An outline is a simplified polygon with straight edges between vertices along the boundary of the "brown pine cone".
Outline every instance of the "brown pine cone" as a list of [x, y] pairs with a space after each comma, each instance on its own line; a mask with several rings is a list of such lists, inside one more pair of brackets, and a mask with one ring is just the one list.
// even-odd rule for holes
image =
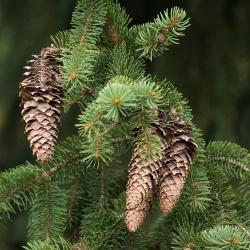
[[158, 111], [158, 120], [153, 124], [152, 133], [159, 136], [161, 145], [160, 144], [161, 151], [155, 161], [144, 160], [141, 156], [141, 148], [136, 144], [134, 149], [129, 171], [128, 181], [126, 195], [127, 193], [125, 220], [129, 231], [136, 231], [142, 223], [147, 213], [151, 206], [153, 201], [159, 190], [160, 196], [160, 203], [163, 214], [167, 215], [176, 204], [181, 193], [187, 173], [192, 163], [192, 159], [196, 151], [197, 145], [192, 137], [192, 128], [177, 114], [175, 110], [172, 110], [170, 114], [170, 122], [165, 122], [165, 112]]
[[195, 153], [197, 146], [196, 142], [192, 139], [192, 130], [190, 126], [173, 110], [170, 115], [171, 119], [164, 127], [164, 131], [166, 136], [162, 135], [168, 146], [165, 150], [164, 155], [163, 165], [160, 171], [159, 191], [160, 193], [160, 203], [161, 209], [164, 215], [168, 214], [176, 204], [180, 196], [182, 189], [184, 185], [186, 175], [192, 163], [192, 159]]
[[[140, 151], [140, 147], [136, 144], [133, 151], [133, 154], [130, 165], [126, 195], [126, 206], [125, 221], [127, 225], [129, 231], [133, 232], [137, 230], [144, 220], [145, 217], [152, 204], [153, 201], [157, 193], [157, 189], [159, 177], [159, 170], [162, 166], [163, 154], [158, 155], [156, 160], [149, 161], [142, 158]], [[161, 147], [163, 153], [165, 147], [164, 143], [162, 141]], [[156, 133], [156, 129], [152, 129], [152, 133]]]
[[58, 57], [59, 55], [59, 50], [52, 46], [43, 49], [38, 57], [35, 54], [34, 59], [29, 61], [30, 66], [24, 67], [27, 71], [25, 74], [26, 78], [20, 85], [20, 92], [22, 112], [22, 116], [25, 123], [25, 130], [33, 152], [37, 157], [37, 159], [43, 163], [46, 163], [50, 161], [52, 157], [58, 136], [58, 126], [60, 122], [60, 115], [63, 103], [62, 99], [63, 97], [63, 89], [59, 82], [59, 71], [61, 63]]

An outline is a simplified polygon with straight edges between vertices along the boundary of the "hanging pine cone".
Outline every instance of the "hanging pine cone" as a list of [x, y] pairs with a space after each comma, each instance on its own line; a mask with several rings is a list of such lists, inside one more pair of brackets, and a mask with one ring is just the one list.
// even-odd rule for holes
[[160, 203], [161, 209], [164, 215], [168, 214], [176, 204], [180, 196], [182, 189], [184, 185], [186, 175], [192, 163], [192, 159], [195, 153], [197, 146], [195, 142], [192, 137], [192, 130], [190, 126], [173, 110], [170, 114], [171, 120], [164, 127], [164, 129], [166, 136], [164, 137], [167, 142], [168, 146], [165, 150], [163, 163], [160, 172], [159, 190], [160, 194]]
[[34, 59], [29, 61], [30, 66], [24, 68], [28, 71], [24, 74], [27, 78], [21, 83], [20, 92], [22, 112], [22, 116], [25, 123], [25, 132], [27, 133], [27, 137], [30, 142], [31, 147], [38, 160], [44, 163], [46, 163], [50, 161], [52, 157], [58, 136], [58, 126], [60, 122], [60, 113], [62, 109], [62, 105], [63, 89], [59, 82], [59, 74], [60, 62], [58, 58], [59, 54], [59, 50], [53, 46], [42, 49], [39, 56], [34, 55]]
[[160, 203], [163, 214], [167, 215], [175, 205], [178, 200], [183, 187], [186, 175], [191, 165], [193, 156], [194, 156], [197, 145], [191, 136], [192, 130], [190, 126], [177, 114], [175, 110], [172, 110], [170, 114], [170, 121], [166, 123], [164, 112], [158, 111], [158, 119], [152, 126], [152, 133], [159, 136], [161, 145], [160, 146], [161, 151], [155, 161], [144, 160], [141, 156], [141, 148], [136, 143], [130, 165], [127, 188], [126, 193], [127, 197], [126, 202], [126, 207], [125, 220], [129, 231], [136, 231], [142, 223], [147, 213], [151, 206], [153, 201], [159, 189], [160, 197]]
[[[127, 225], [129, 231], [133, 232], [137, 230], [144, 220], [145, 217], [152, 204], [153, 201], [157, 193], [157, 189], [159, 176], [158, 177], [159, 170], [162, 166], [162, 162], [163, 156], [162, 154], [157, 155], [156, 160], [152, 160], [148, 161], [141, 157], [140, 147], [136, 143], [135, 145], [130, 165], [126, 195], [126, 206], [125, 221]], [[162, 142], [161, 147], [163, 153], [164, 151], [165, 145]], [[156, 134], [156, 130], [152, 128], [152, 133]]]

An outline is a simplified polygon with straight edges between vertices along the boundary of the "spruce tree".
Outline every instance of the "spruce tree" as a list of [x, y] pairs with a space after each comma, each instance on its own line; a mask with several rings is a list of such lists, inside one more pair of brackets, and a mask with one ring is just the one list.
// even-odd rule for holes
[[[61, 31], [51, 37], [52, 43], [31, 60], [26, 68], [25, 78], [20, 87], [21, 107], [27, 138], [38, 161], [21, 165], [0, 174], [0, 211], [2, 222], [12, 217], [16, 212], [28, 212], [28, 242], [24, 249], [36, 250], [49, 249], [220, 249], [250, 249], [250, 202], [249, 191], [250, 183], [249, 172], [250, 156], [249, 151], [233, 143], [217, 141], [206, 143], [202, 138], [202, 134], [192, 121], [192, 113], [187, 101], [171, 82], [165, 79], [161, 80], [145, 71], [145, 63], [165, 53], [171, 45], [177, 44], [190, 24], [185, 11], [176, 7], [159, 14], [152, 22], [134, 26], [130, 25], [131, 19], [119, 4], [111, 0], [79, 0], [73, 13], [70, 30]], [[57, 144], [61, 111], [64, 107], [66, 119], [70, 107], [78, 105], [80, 112], [77, 123], [78, 133]]]

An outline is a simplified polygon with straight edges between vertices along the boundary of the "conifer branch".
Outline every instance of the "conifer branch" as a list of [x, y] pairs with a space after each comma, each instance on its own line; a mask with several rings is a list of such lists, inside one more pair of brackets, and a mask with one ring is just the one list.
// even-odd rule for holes
[[[30, 198], [28, 197], [31, 195], [33, 187], [34, 187], [42, 182], [47, 181], [50, 177], [61, 169], [74, 162], [81, 159], [83, 157], [80, 155], [75, 155], [77, 156], [73, 156], [69, 159], [55, 165], [51, 168], [48, 170], [42, 171], [41, 167], [32, 166], [28, 164], [27, 166], [23, 167], [22, 168], [23, 172], [25, 175], [29, 175], [29, 178], [26, 180], [20, 185], [20, 183], [17, 183], [12, 187], [4, 192], [0, 192], [0, 203], [1, 205], [0, 212], [3, 212], [5, 209], [7, 213], [8, 211], [9, 210], [13, 212], [12, 205], [9, 204], [8, 206], [4, 205], [6, 202], [8, 203], [12, 201], [16, 195], [21, 195], [24, 197], [21, 199], [27, 199], [26, 202], [22, 204], [21, 200], [20, 203], [26, 207], [25, 203], [27, 203]], [[21, 167], [19, 167], [15, 170], [13, 170], [8, 173], [8, 172], [2, 174], [0, 178], [5, 178], [10, 175], [14, 176], [18, 176], [21, 172], [19, 171]], [[34, 168], [31, 170], [30, 172], [30, 168]], [[38, 172], [35, 175], [34, 172]], [[27, 195], [24, 193], [27, 192]], [[18, 201], [15, 202], [19, 203]]]
[[107, 38], [108, 46], [110, 42], [112, 46], [116, 46], [122, 43], [126, 40], [128, 39], [128, 26], [131, 22], [131, 18], [127, 15], [126, 11], [122, 8], [118, 2], [115, 2], [108, 0], [108, 5], [107, 20], [105, 25], [104, 30], [108, 39]]
[[90, 98], [94, 95], [95, 91], [95, 89], [86, 87], [87, 88], [82, 89], [78, 95], [79, 96], [74, 96], [74, 99], [69, 98], [69, 100], [66, 100], [65, 106], [67, 106], [71, 107], [76, 104], [80, 103], [80, 102], [83, 98], [87, 99], [85, 98]]
[[[80, 152], [79, 143], [77, 137], [73, 137], [66, 140], [58, 147], [56, 151], [55, 158], [52, 163], [46, 165], [36, 164], [38, 165], [33, 165], [29, 163], [10, 170], [4, 172], [0, 174], [0, 212], [3, 213], [4, 212], [8, 214], [11, 212], [15, 212], [15, 208], [16, 206], [19, 210], [28, 208], [32, 202], [32, 198], [34, 194], [33, 190], [37, 186], [46, 181], [52, 176], [56, 174], [60, 170], [65, 168], [65, 167], [82, 159], [82, 156]], [[72, 150], [71, 155], [68, 155], [68, 151]]]
[[51, 35], [50, 38], [54, 45], [59, 49], [61, 50], [59, 51], [64, 51], [68, 49], [67, 47], [69, 43], [69, 33], [70, 35], [69, 31], [60, 31], [55, 34], [56, 35]]
[[236, 144], [227, 142], [216, 141], [208, 144], [206, 148], [206, 155], [208, 162], [211, 162], [216, 165], [220, 165], [225, 166], [225, 169], [229, 175], [233, 175], [242, 179], [247, 178], [249, 178], [250, 168], [250, 155], [249, 151], [241, 147]]
[[104, 191], [105, 185], [105, 181], [104, 177], [105, 178], [104, 168], [105, 167], [101, 166], [100, 173], [100, 202], [99, 200], [100, 205], [100, 209], [103, 209], [104, 207], [104, 199], [105, 189]]
[[70, 194], [70, 199], [68, 204], [67, 215], [67, 224], [69, 224], [71, 228], [73, 213], [74, 207], [75, 207], [79, 198], [80, 186], [80, 184], [82, 180], [82, 174], [79, 174], [76, 178], [75, 180], [74, 178], [74, 183], [72, 184], [72, 188]]
[[47, 171], [43, 172], [42, 175], [36, 177], [36, 183], [40, 183], [43, 179], [47, 179], [55, 173], [61, 169], [74, 162], [77, 161], [81, 160], [82, 156], [81, 154], [77, 154], [72, 156], [68, 159], [62, 162], [55, 165]]
[[105, 1], [101, 0], [79, 0], [73, 14], [71, 23], [72, 27], [71, 32], [71, 40], [78, 46], [79, 44], [82, 45], [85, 43], [90, 45], [95, 43], [102, 30], [106, 18], [107, 8]]
[[203, 163], [195, 163], [187, 180], [187, 183], [185, 187], [182, 196], [183, 194], [183, 198], [181, 201], [185, 207], [187, 207], [192, 211], [196, 211], [196, 212], [200, 211], [204, 211], [210, 207], [212, 200], [211, 196], [211, 192], [210, 188], [211, 184], [207, 175], [207, 171], [205, 167], [201, 165], [199, 165]]
[[246, 233], [241, 231], [238, 227], [225, 225], [226, 226], [218, 226], [208, 230], [206, 230], [201, 234], [201, 238], [203, 242], [203, 244], [211, 249], [224, 249], [228, 248], [228, 249], [232, 248], [237, 249], [248, 249], [250, 246], [250, 242], [247, 237], [248, 237]]
[[50, 243], [48, 245], [46, 241], [37, 240], [31, 241], [27, 243], [27, 246], [22, 247], [26, 250], [53, 250], [72, 250], [73, 248], [73, 247], [70, 242], [61, 237], [57, 237], [56, 239], [52, 239]]
[[91, 20], [93, 17], [92, 18], [93, 10], [93, 1], [90, 1], [87, 11], [86, 15], [86, 19], [82, 29], [82, 33], [80, 37], [80, 44], [82, 45], [84, 42], [85, 37], [88, 31]]
[[[58, 104], [62, 102], [67, 109], [76, 104], [80, 107], [78, 122], [78, 135], [67, 140], [58, 147], [51, 162], [46, 165], [28, 163], [0, 174], [0, 214], [9, 216], [18, 209], [22, 210], [30, 207], [28, 226], [29, 241], [25, 249], [29, 250], [110, 249], [206, 249], [227, 249], [232, 248], [249, 249], [249, 176], [250, 156], [249, 151], [233, 143], [213, 142], [206, 146], [201, 133], [192, 122], [192, 113], [187, 101], [171, 82], [159, 80], [147, 74], [145, 68], [145, 59], [151, 59], [162, 54], [173, 44], [177, 44], [189, 24], [185, 11], [177, 7], [163, 13], [150, 23], [129, 27], [131, 19], [119, 4], [112, 0], [79, 0], [72, 16], [71, 29], [58, 33], [51, 38], [60, 56], [58, 63], [62, 64], [56, 71], [55, 78], [51, 71], [53, 64], [46, 64], [47, 60], [37, 60], [41, 63], [26, 74], [30, 80], [24, 87], [22, 98], [26, 102], [27, 95], [36, 101], [25, 105], [26, 121], [33, 123], [34, 116], [43, 122], [32, 126], [39, 138], [44, 126], [51, 126], [58, 132], [49, 114], [59, 111]], [[134, 231], [142, 224], [157, 195], [159, 195], [161, 211], [167, 216], [160, 216], [153, 205], [151, 219], [136, 233], [128, 234], [123, 218], [124, 217], [129, 230]], [[59, 79], [66, 94], [63, 99], [58, 97], [53, 84], [58, 82], [53, 78]], [[46, 111], [44, 106], [38, 107], [42, 110], [29, 113], [31, 109], [46, 98], [51, 112]], [[129, 173], [123, 166], [127, 160], [131, 143], [133, 147]], [[38, 89], [36, 83], [42, 82], [45, 78], [49, 80]], [[42, 152], [49, 153], [50, 147], [46, 144]], [[34, 76], [38, 81], [32, 84]], [[36, 136], [31, 143], [37, 142]], [[125, 185], [128, 178], [128, 184], [125, 191]], [[50, 139], [55, 141], [55, 134]]]
[[247, 227], [246, 229], [246, 226], [243, 225], [235, 220], [232, 220], [232, 223], [242, 230], [245, 234], [246, 233], [247, 236], [250, 241], [250, 231]]
[[130, 38], [135, 41], [135, 45], [137, 49], [141, 54], [143, 56], [152, 60], [152, 58], [160, 55], [167, 50], [170, 45], [174, 44], [178, 44], [179, 37], [184, 35], [183, 32], [189, 25], [189, 19], [186, 18], [186, 12], [178, 7], [173, 7], [170, 11], [166, 10], [165, 12], [160, 14], [153, 22], [144, 24], [144, 25], [132, 27], [130, 31], [133, 36]]
[[[28, 232], [30, 240], [41, 240], [45, 242], [49, 245], [52, 239], [56, 239], [58, 237], [62, 237], [66, 222], [66, 206], [67, 204], [66, 193], [62, 193], [60, 187], [56, 181], [47, 180], [37, 188], [35, 194], [34, 203], [29, 213], [29, 221]], [[41, 222], [41, 217], [43, 219]]]
[[47, 217], [48, 218], [45, 218], [46, 223], [45, 226], [44, 231], [45, 229], [45, 240], [48, 244], [51, 238], [51, 228], [52, 218], [51, 218], [52, 216], [50, 212], [51, 210], [50, 204], [51, 202], [49, 195], [50, 191], [50, 185], [48, 180], [46, 180], [45, 183], [45, 196], [46, 196], [45, 198], [47, 202], [44, 204], [47, 206], [46, 208], [48, 212]]
[[235, 159], [229, 157], [219, 156], [212, 156], [208, 155], [208, 160], [210, 160], [217, 164], [223, 163], [222, 164], [232, 165], [236, 167], [237, 169], [237, 167], [244, 172], [250, 172], [250, 170], [248, 166]]

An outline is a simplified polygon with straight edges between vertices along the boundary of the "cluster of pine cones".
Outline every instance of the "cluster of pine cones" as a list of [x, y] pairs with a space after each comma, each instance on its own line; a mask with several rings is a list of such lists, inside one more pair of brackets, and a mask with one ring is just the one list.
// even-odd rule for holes
[[[135, 231], [141, 225], [155, 198], [159, 192], [161, 209], [164, 215], [168, 214], [176, 203], [183, 187], [185, 178], [190, 167], [197, 146], [191, 135], [191, 127], [172, 109], [169, 121], [166, 121], [164, 112], [158, 111], [158, 120], [152, 126], [152, 133], [156, 135], [160, 138], [160, 143], [161, 151], [155, 160], [146, 160], [140, 156], [140, 147], [137, 143], [134, 146], [133, 154], [130, 166], [126, 194], [127, 194], [125, 220], [129, 231]], [[42, 49], [40, 54], [29, 61], [29, 66], [25, 67], [27, 71], [25, 74], [26, 78], [21, 84], [21, 88], [20, 92], [22, 111], [22, 116], [25, 123], [25, 130], [32, 149], [38, 160], [43, 163], [47, 163], [52, 159], [58, 135], [58, 126], [60, 122], [60, 114], [62, 109], [64, 92], [59, 80], [61, 62], [59, 58], [60, 51], [53, 46]]]
[[160, 206], [163, 214], [166, 215], [172, 210], [178, 200], [182, 190], [187, 173], [191, 165], [197, 146], [191, 135], [192, 133], [191, 127], [177, 114], [175, 110], [172, 110], [170, 114], [170, 118], [169, 122], [165, 122], [164, 112], [159, 112], [158, 120], [152, 127], [152, 133], [160, 137], [160, 142], [161, 152], [157, 155], [157, 159], [149, 161], [141, 157], [140, 148], [137, 144], [135, 144], [130, 165], [126, 195], [126, 208], [125, 219], [128, 229], [132, 232], [137, 230], [142, 223], [154, 200], [158, 193], [160, 198]]

